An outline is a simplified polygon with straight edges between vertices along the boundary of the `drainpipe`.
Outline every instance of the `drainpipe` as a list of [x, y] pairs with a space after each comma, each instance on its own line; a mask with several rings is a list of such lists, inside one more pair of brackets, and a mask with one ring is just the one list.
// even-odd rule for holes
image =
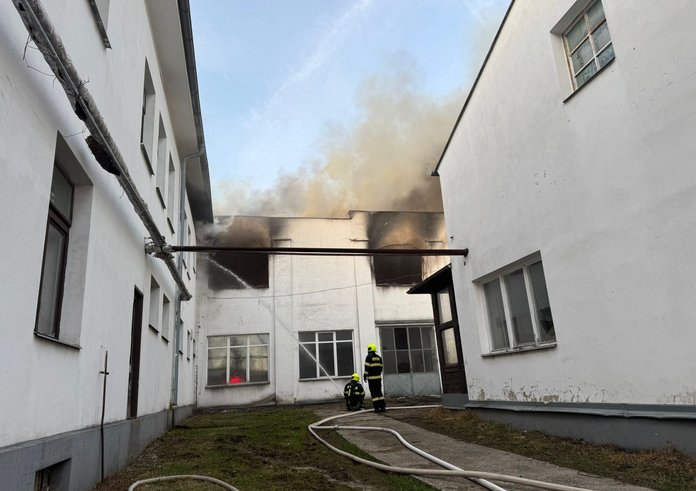
[[60, 38], [56, 32], [39, 0], [12, 0], [28, 32], [61, 85], [75, 113], [85, 124], [90, 133], [87, 142], [98, 163], [108, 172], [115, 175], [118, 181], [150, 236], [153, 246], [160, 248], [154, 254], [164, 261], [178, 287], [180, 300], [189, 300], [191, 297], [174, 262], [172, 254], [161, 249], [167, 244], [148, 210], [148, 206], [139, 193], [128, 171], [126, 164], [82, 78], [80, 77], [71, 61]]
[[[172, 379], [171, 398], [170, 405], [173, 407], [177, 405], [178, 399], [178, 382], [179, 360], [179, 351], [181, 347], [181, 307], [182, 293], [180, 289], [175, 301], [175, 341], [173, 344]], [[182, 159], [180, 169], [180, 192], [178, 233], [179, 241], [183, 246], [186, 232], [186, 185], [187, 165], [189, 160], [203, 155], [206, 150], [200, 150], [197, 152], [187, 156]], [[182, 277], [183, 271], [183, 250], [178, 255], [176, 261], [176, 270], [179, 277]]]

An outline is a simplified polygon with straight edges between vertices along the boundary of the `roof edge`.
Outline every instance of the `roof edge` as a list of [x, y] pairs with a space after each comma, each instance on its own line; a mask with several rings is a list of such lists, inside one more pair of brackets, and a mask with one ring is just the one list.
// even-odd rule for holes
[[481, 67], [473, 83], [448, 139], [435, 167], [431, 174], [433, 176], [439, 176], [439, 168], [442, 162], [465, 111], [486, 66], [502, 31], [505, 25], [512, 8], [516, 0], [511, 0], [511, 1], [494, 37], [490, 47], [485, 57]]

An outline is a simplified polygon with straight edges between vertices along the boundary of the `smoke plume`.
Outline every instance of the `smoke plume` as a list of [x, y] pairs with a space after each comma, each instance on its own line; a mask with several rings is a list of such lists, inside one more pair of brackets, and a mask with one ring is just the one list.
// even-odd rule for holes
[[375, 77], [366, 81], [358, 92], [356, 102], [362, 116], [357, 125], [349, 130], [327, 125], [325, 136], [319, 144], [321, 157], [319, 161], [302, 166], [298, 170], [280, 176], [271, 188], [263, 191], [249, 189], [240, 183], [226, 182], [216, 189], [215, 214], [242, 215], [335, 217], [344, 216], [350, 210], [407, 211], [442, 211], [439, 179], [430, 175], [444, 147], [462, 103], [464, 94], [458, 92], [440, 100], [429, 98], [419, 89], [415, 74], [403, 72], [395, 75]]

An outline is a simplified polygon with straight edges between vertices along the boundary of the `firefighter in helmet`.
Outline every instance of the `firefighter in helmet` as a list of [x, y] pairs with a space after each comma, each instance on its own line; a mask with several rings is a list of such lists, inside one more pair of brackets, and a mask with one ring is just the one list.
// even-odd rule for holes
[[367, 381], [373, 404], [374, 411], [378, 413], [385, 411], [386, 407], [384, 396], [382, 392], [382, 382], [383, 360], [376, 352], [377, 348], [375, 344], [371, 343], [367, 347], [368, 353], [364, 365], [364, 379]]
[[353, 373], [351, 381], [346, 384], [344, 388], [344, 397], [346, 404], [346, 410], [353, 411], [365, 408], [363, 402], [365, 395], [365, 391], [360, 381], [360, 377], [358, 373]]

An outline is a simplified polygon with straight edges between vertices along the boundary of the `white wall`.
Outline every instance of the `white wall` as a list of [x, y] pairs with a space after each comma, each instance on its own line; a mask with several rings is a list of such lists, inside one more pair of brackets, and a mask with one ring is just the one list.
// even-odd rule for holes
[[[299, 380], [298, 331], [353, 329], [355, 371], [361, 374], [367, 343], [379, 341], [375, 323], [380, 320], [432, 320], [432, 309], [429, 299], [406, 294], [407, 287], [375, 287], [370, 257], [302, 256], [271, 255], [269, 261], [269, 289], [260, 289], [208, 291], [202, 303], [200, 323], [208, 336], [268, 332], [270, 336], [270, 382], [266, 385], [235, 386], [205, 389], [207, 352], [203, 340], [199, 378], [199, 404], [203, 406], [249, 404], [268, 402], [288, 403], [340, 398], [347, 377], [330, 380]], [[367, 247], [368, 213], [352, 211], [350, 219], [295, 218], [283, 219], [282, 241], [273, 241], [276, 247]], [[199, 292], [206, 288], [199, 284]]]
[[[3, 342], [0, 346], [0, 386], [4, 401], [0, 408], [0, 447], [97, 424], [101, 414], [103, 354], [109, 352], [106, 422], [125, 419], [126, 409], [131, 322], [134, 286], [144, 294], [139, 415], [165, 410], [169, 405], [172, 356], [171, 347], [147, 327], [150, 274], [154, 275], [171, 300], [173, 321], [174, 285], [163, 263], [144, 254], [145, 230], [114, 177], [102, 170], [84, 144], [83, 123], [75, 116], [59, 83], [27, 67], [22, 59], [28, 34], [11, 2], [0, 5], [0, 98], [2, 106], [0, 113], [0, 167], [4, 173], [0, 185], [0, 223], [4, 280], [0, 285]], [[151, 213], [169, 242], [176, 241], [165, 222], [165, 213], [155, 195], [155, 177], [146, 169], [139, 146], [144, 64], [147, 57], [158, 94], [164, 94], [144, 3], [137, 1], [111, 2], [108, 30], [113, 49], [105, 50], [87, 2], [76, 0], [43, 3], [80, 75], [85, 79], [140, 192], [149, 204]], [[35, 337], [34, 329], [53, 164], [58, 131], [63, 135], [91, 184], [91, 200], [77, 205], [89, 220], [89, 227], [73, 226], [70, 242], [78, 243], [78, 231], [84, 235], [82, 249], [71, 258], [83, 263], [84, 295], [64, 301], [62, 329], [78, 332], [79, 349]], [[51, 72], [36, 49], [26, 50], [28, 64], [42, 72]], [[183, 403], [194, 401], [192, 369], [184, 370]], [[164, 96], [158, 97], [156, 111], [161, 112], [169, 135], [173, 135]], [[194, 326], [195, 308], [186, 305], [183, 313], [188, 326]], [[169, 142], [174, 161], [178, 163], [177, 147]]]
[[[495, 400], [685, 404], [696, 404], [693, 377], [696, 367], [692, 346], [696, 345], [694, 287], [696, 224], [696, 167], [692, 164], [696, 148], [696, 80], [692, 44], [696, 4], [687, 0], [636, 4], [614, 0], [603, 1], [616, 56], [614, 62], [565, 103], [570, 82], [557, 57], [560, 39], [549, 32], [574, 2], [547, 0], [515, 3], [440, 168], [450, 248], [471, 248], [465, 266], [461, 258], [452, 262], [470, 399]], [[471, 281], [536, 251], [541, 252], [558, 344], [555, 349], [484, 358], [489, 349], [481, 293]]]

